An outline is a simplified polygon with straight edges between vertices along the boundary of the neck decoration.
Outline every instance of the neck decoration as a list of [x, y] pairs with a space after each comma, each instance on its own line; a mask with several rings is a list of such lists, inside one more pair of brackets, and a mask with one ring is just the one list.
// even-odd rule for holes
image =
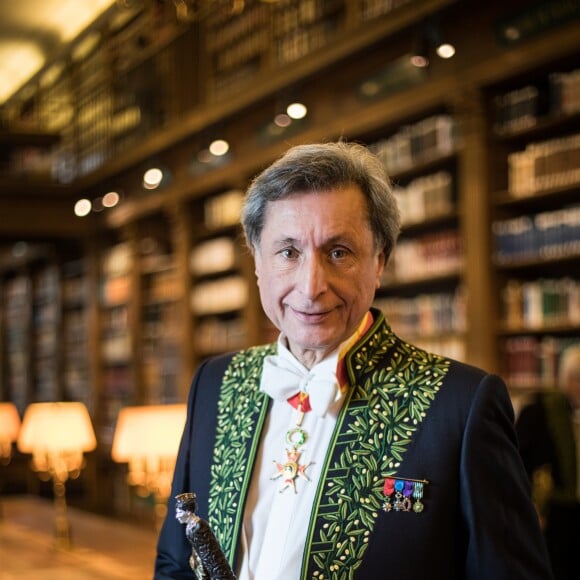
[[300, 458], [305, 444], [308, 438], [307, 432], [301, 427], [305, 414], [313, 410], [316, 416], [323, 418], [332, 407], [345, 394], [348, 383], [345, 359], [347, 353], [366, 332], [373, 322], [372, 314], [368, 311], [355, 333], [341, 345], [337, 355], [321, 362], [310, 371], [295, 361], [290, 353], [286, 356], [276, 355], [265, 357], [260, 389], [279, 402], [287, 401], [297, 412], [294, 426], [290, 427], [285, 436], [286, 450], [286, 461], [274, 461], [276, 468], [272, 481], [283, 477], [280, 493], [291, 487], [297, 494], [296, 482], [300, 478], [311, 481], [305, 472], [312, 463], [300, 464]]
[[313, 463], [304, 464], [299, 463], [301, 452], [300, 450], [307, 440], [308, 436], [306, 431], [301, 427], [305, 414], [311, 410], [308, 394], [301, 391], [294, 396], [287, 400], [297, 411], [295, 426], [291, 427], [287, 432], [285, 438], [286, 446], [286, 463], [273, 462], [276, 466], [276, 472], [271, 478], [273, 481], [283, 476], [283, 482], [279, 492], [281, 493], [290, 487], [297, 494], [296, 481], [300, 477], [310, 482], [310, 480], [304, 471]]

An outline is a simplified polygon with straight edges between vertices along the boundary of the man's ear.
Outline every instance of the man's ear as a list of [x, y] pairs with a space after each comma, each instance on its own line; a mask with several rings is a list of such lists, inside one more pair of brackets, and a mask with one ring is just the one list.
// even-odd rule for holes
[[387, 262], [388, 257], [386, 255], [385, 250], [383, 250], [377, 254], [377, 259], [376, 282], [376, 288], [380, 288], [382, 276]]
[[260, 277], [261, 267], [261, 257], [258, 249], [254, 248], [252, 254], [253, 254], [254, 264], [254, 271], [257, 279], [258, 281]]

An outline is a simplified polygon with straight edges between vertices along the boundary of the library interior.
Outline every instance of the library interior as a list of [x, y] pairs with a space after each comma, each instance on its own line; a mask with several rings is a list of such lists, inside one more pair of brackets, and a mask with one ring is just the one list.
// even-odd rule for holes
[[[338, 140], [363, 142], [384, 162], [402, 214], [402, 231], [374, 299], [396, 334], [423, 349], [497, 373], [507, 384], [516, 415], [539, 396], [562, 392], [559, 369], [563, 353], [580, 343], [580, 12], [578, 2], [559, 0], [331, 0], [23, 0], [0, 4], [0, 480], [0, 578], [151, 578], [158, 530], [165, 511], [192, 375], [207, 357], [275, 341], [279, 333], [262, 311], [251, 254], [244, 245], [239, 215], [251, 179], [293, 145]], [[574, 414], [577, 438], [580, 407]]]

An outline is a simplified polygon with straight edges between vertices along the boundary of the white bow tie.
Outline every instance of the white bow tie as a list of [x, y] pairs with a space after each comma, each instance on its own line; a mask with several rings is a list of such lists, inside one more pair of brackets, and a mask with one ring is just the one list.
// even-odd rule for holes
[[277, 401], [285, 401], [300, 392], [308, 393], [311, 407], [317, 416], [324, 417], [329, 409], [341, 396], [337, 381], [335, 372], [324, 369], [313, 372], [306, 372], [282, 357], [275, 355], [265, 357], [261, 380], [260, 390], [264, 392]]

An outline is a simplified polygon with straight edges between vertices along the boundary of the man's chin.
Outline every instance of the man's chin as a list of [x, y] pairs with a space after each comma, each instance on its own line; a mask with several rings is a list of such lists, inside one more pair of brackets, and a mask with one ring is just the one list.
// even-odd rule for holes
[[325, 351], [334, 350], [335, 346], [342, 341], [337, 342], [337, 337], [338, 333], [330, 330], [326, 330], [322, 331], [314, 326], [304, 330], [299, 333], [294, 333], [290, 335], [286, 334], [286, 336], [290, 343], [296, 346], [303, 351], [309, 350], [316, 351], [320, 350]]

